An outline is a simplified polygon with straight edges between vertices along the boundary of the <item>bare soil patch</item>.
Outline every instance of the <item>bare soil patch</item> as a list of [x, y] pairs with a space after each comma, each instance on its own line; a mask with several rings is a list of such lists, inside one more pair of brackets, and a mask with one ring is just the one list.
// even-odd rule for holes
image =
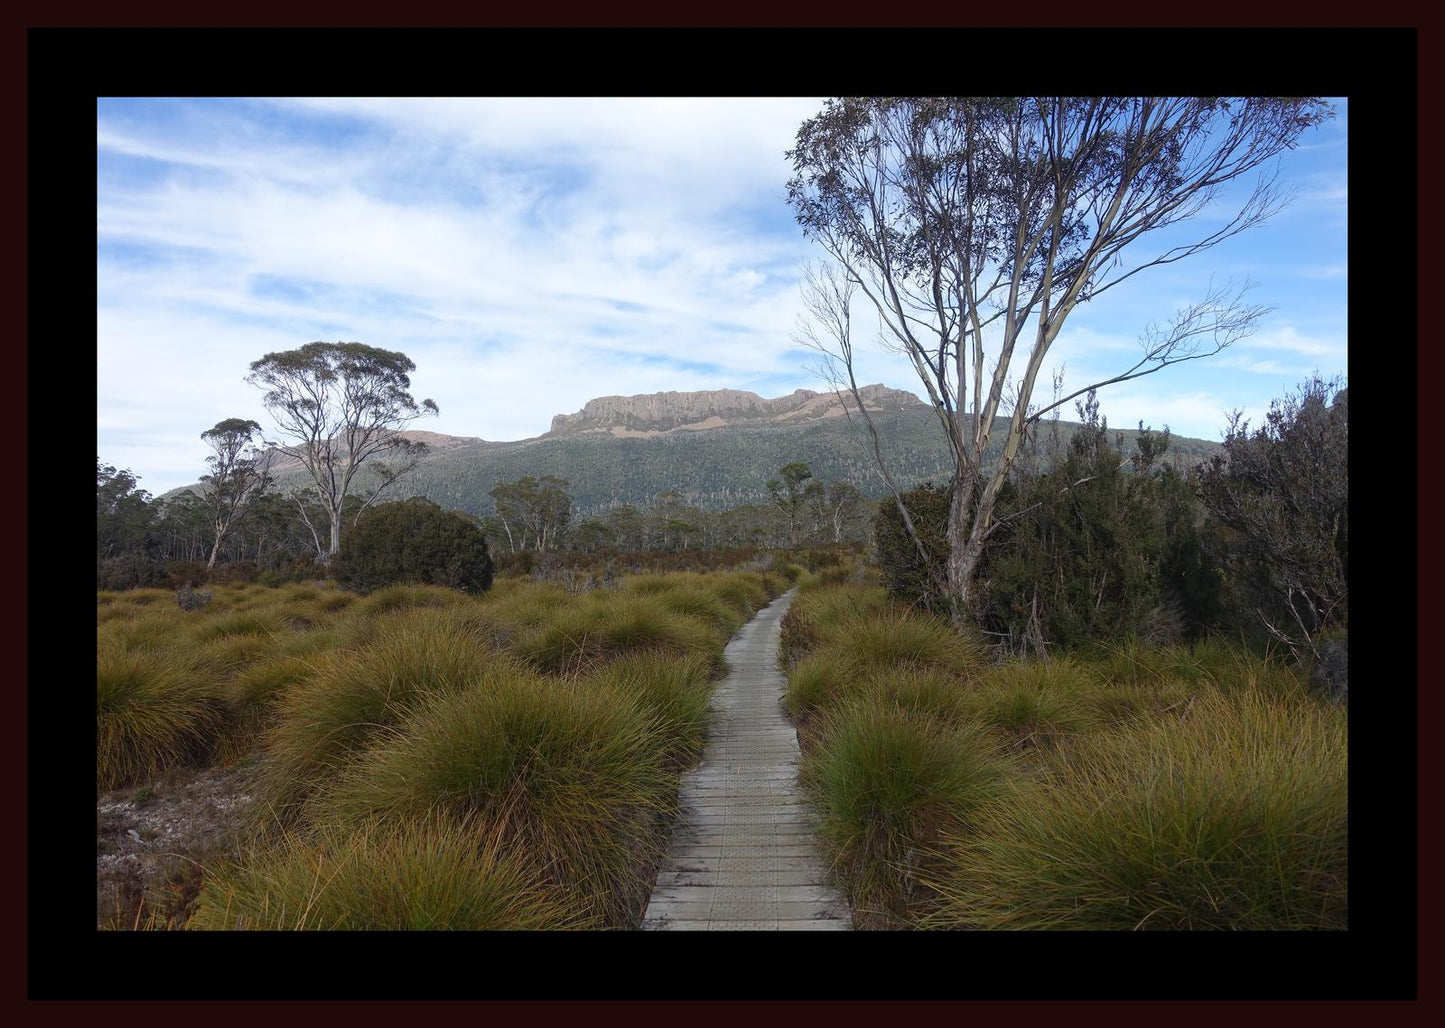
[[254, 804], [254, 785], [260, 766], [249, 758], [233, 766], [171, 775], [143, 786], [114, 790], [97, 798], [97, 927], [103, 929], [180, 928], [190, 915], [204, 877], [204, 867], [235, 849]]

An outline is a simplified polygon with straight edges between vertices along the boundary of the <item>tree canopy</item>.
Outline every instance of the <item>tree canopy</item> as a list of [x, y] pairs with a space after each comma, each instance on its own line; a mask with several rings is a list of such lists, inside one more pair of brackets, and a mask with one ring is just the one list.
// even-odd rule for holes
[[[418, 402], [411, 396], [409, 375], [416, 365], [403, 353], [376, 348], [357, 342], [312, 342], [294, 350], [269, 353], [251, 364], [247, 381], [265, 391], [263, 402], [288, 441], [275, 444], [280, 451], [300, 461], [312, 478], [330, 522], [330, 555], [339, 550], [343, 504], [361, 465], [368, 461], [380, 484], [361, 502], [363, 511], [414, 464], [424, 445], [406, 440], [398, 432], [415, 419], [439, 414], [437, 406], [430, 398]], [[375, 459], [391, 453], [402, 459], [398, 465]]]
[[[813, 317], [804, 334], [855, 394], [851, 304], [858, 293], [878, 319], [882, 341], [910, 358], [954, 456], [948, 585], [956, 619], [970, 606], [982, 546], [993, 528], [993, 509], [1030, 420], [1094, 388], [1153, 373], [1178, 362], [1208, 356], [1251, 332], [1267, 308], [1243, 302], [1250, 285], [1214, 284], [1160, 327], [1144, 328], [1139, 359], [1116, 375], [1035, 406], [1031, 397], [1046, 355], [1071, 312], [1146, 268], [1178, 262], [1264, 221], [1286, 201], [1269, 163], [1333, 111], [1317, 98], [1125, 97], [839, 98], [801, 126], [793, 149], [789, 199], [805, 235], [819, 242], [834, 264], [811, 277], [804, 296]], [[1262, 173], [1244, 201], [1182, 242], [1177, 233], [1148, 250], [1160, 230], [1194, 218], [1220, 199], [1228, 183], [1257, 171]], [[1008, 415], [1001, 455], [990, 475], [982, 473], [996, 416]], [[924, 548], [889, 480], [913, 543]]]
[[269, 485], [268, 460], [257, 452], [253, 441], [262, 433], [260, 424], [252, 420], [230, 418], [222, 421], [200, 435], [213, 451], [206, 461], [212, 471], [200, 480], [209, 488], [206, 496], [210, 525], [214, 539], [207, 567], [214, 567], [223, 539], [243, 507]]

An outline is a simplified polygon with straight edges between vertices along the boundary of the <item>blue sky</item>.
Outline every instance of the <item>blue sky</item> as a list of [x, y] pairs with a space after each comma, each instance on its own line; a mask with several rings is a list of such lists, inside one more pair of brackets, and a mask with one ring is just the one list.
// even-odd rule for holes
[[[258, 390], [242, 381], [253, 359], [316, 340], [355, 340], [407, 354], [416, 364], [412, 393], [436, 400], [442, 414], [414, 427], [504, 441], [534, 436], [593, 397], [669, 390], [748, 389], [766, 396], [827, 387], [812, 370], [817, 356], [796, 342], [802, 265], [822, 253], [802, 236], [785, 201], [789, 149], [800, 122], [821, 110], [822, 99], [101, 99], [97, 106], [98, 457], [132, 470], [153, 495], [195, 481], [205, 469], [201, 433], [226, 417], [252, 418], [271, 429]], [[1168, 423], [1177, 434], [1218, 440], [1231, 408], [1258, 421], [1270, 402], [1317, 370], [1327, 377], [1345, 371], [1347, 347], [1347, 103], [1339, 100], [1335, 117], [1283, 158], [1280, 176], [1297, 191], [1294, 202], [1269, 222], [1194, 258], [1143, 273], [1072, 314], [1039, 381], [1045, 394], [1051, 367], [1064, 364], [1067, 392], [1133, 364], [1141, 330], [1201, 296], [1211, 280], [1256, 281], [1249, 300], [1274, 307], [1255, 334], [1218, 355], [1101, 391], [1101, 411], [1115, 427]], [[900, 359], [868, 346], [860, 377], [921, 394], [912, 371]]]

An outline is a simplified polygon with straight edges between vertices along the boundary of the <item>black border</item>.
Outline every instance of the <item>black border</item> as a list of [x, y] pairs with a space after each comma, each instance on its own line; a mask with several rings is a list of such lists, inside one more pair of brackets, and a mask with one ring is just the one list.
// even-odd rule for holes
[[[83, 382], [91, 321], [93, 138], [90, 134], [96, 95], [477, 94], [510, 95], [788, 95], [951, 92], [972, 80], [991, 93], [1041, 87], [1104, 92], [1273, 92], [1349, 96], [1357, 214], [1350, 220], [1357, 291], [1353, 406], [1370, 414], [1365, 437], [1355, 436], [1352, 511], [1368, 557], [1356, 560], [1356, 680], [1352, 732], [1352, 928], [1345, 933], [1208, 935], [820, 933], [734, 936], [667, 933], [277, 936], [94, 932], [85, 881], [88, 846], [68, 812], [88, 785], [89, 753], [75, 746], [73, 684], [86, 675], [87, 647], [52, 667], [55, 622], [88, 624], [86, 521], [54, 512], [86, 510], [82, 479], [52, 444], [65, 432], [30, 423], [28, 552], [47, 556], [45, 580], [30, 572], [31, 652], [45, 652], [47, 665], [28, 674], [28, 740], [29, 766], [27, 895], [26, 991], [32, 999], [683, 999], [1408, 999], [1417, 996], [1416, 754], [1409, 735], [1406, 591], [1415, 570], [1403, 552], [1368, 553], [1386, 540], [1403, 542], [1414, 439], [1393, 368], [1371, 360], [1376, 338], [1397, 355], [1416, 330], [1409, 297], [1409, 246], [1416, 241], [1417, 35], [1411, 30], [908, 30], [138, 29], [33, 28], [26, 34], [24, 97], [28, 151], [29, 384], [32, 395]], [[48, 562], [67, 548], [77, 554], [72, 597], [57, 593]], [[505, 51], [531, 73], [518, 78], [495, 59]], [[74, 435], [83, 466], [89, 425]], [[1360, 279], [1380, 263], [1395, 270]], [[1397, 497], [1382, 513], [1374, 497]]]

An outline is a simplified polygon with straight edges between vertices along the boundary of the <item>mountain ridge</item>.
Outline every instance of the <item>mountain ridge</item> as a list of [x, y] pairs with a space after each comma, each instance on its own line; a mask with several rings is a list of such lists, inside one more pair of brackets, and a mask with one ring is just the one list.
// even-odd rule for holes
[[[786, 462], [806, 461], [819, 482], [847, 481], [873, 500], [887, 495], [862, 418], [841, 416], [857, 410], [835, 394], [800, 390], [770, 400], [740, 389], [595, 398], [575, 413], [554, 418], [554, 429], [540, 436], [504, 442], [407, 430], [402, 437], [429, 442], [429, 451], [387, 497], [423, 496], [445, 507], [484, 517], [494, 513], [490, 490], [498, 483], [551, 475], [567, 480], [577, 518], [595, 516], [621, 504], [650, 505], [661, 493], [677, 493], [683, 501], [712, 511], [768, 501], [766, 485]], [[906, 392], [875, 384], [860, 389], [878, 431], [884, 458], [901, 489], [926, 482], [946, 483], [952, 472], [952, 458], [932, 407]], [[1218, 443], [1174, 436], [1166, 458], [1181, 465], [1202, 460], [1220, 447]], [[294, 463], [277, 469], [281, 489], [304, 485], [304, 472]], [[365, 492], [377, 483], [369, 464], [362, 465], [355, 488]], [[989, 456], [996, 455], [1005, 432], [1002, 418], [994, 432]], [[1064, 444], [1078, 426], [1061, 420], [1058, 427]], [[1123, 437], [1127, 453], [1137, 430], [1110, 431]], [[1052, 419], [1040, 426], [1042, 438], [1049, 432]]]
[[[763, 421], [804, 421], [840, 416], [858, 407], [850, 396], [799, 389], [782, 397], [764, 398], [754, 392], [730, 389], [686, 392], [671, 391], [625, 396], [607, 396], [590, 399], [578, 413], [554, 415], [549, 431], [541, 438], [588, 433], [607, 433], [619, 438], [658, 435], [678, 431], [701, 431]], [[914, 394], [873, 383], [858, 390], [865, 407], [871, 411], [924, 405]]]

